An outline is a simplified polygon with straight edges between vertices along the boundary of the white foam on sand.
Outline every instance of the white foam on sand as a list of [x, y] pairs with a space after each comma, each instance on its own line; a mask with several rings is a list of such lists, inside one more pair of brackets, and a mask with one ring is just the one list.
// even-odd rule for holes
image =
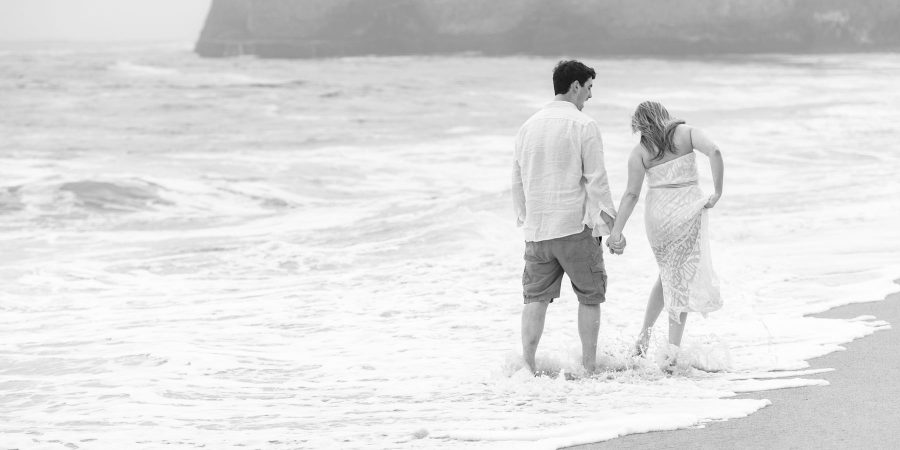
[[630, 434], [685, 428], [699, 425], [708, 420], [709, 414], [713, 413], [722, 419], [730, 419], [744, 417], [771, 403], [766, 400], [745, 399], [733, 401], [723, 404], [719, 402], [701, 401], [662, 403], [652, 412], [620, 410], [615, 416], [605, 418], [600, 415], [579, 423], [559, 426], [550, 432], [539, 430], [521, 430], [505, 432], [489, 432], [474, 430], [457, 431], [444, 435], [431, 436], [435, 439], [447, 438], [464, 441], [485, 441], [490, 444], [490, 448], [509, 448], [552, 449], [595, 442], [599, 442]]
[[[627, 119], [636, 101], [654, 97], [710, 134], [725, 151], [726, 193], [710, 215], [711, 244], [726, 306], [706, 318], [690, 315], [678, 368], [672, 376], [661, 373], [657, 361], [666, 351], [664, 317], [656, 327], [647, 359], [629, 357], [657, 269], [642, 230], [642, 203], [628, 225], [629, 248], [624, 256], [605, 256], [610, 285], [601, 321], [599, 360], [604, 370], [588, 377], [581, 369], [576, 321], [577, 303], [567, 283], [549, 311], [537, 363], [549, 375], [535, 378], [521, 371], [520, 337], [522, 241], [512, 219], [509, 182], [513, 135], [546, 90], [549, 60], [526, 58], [357, 58], [314, 61], [202, 60], [158, 53], [135, 57], [101, 52], [66, 60], [0, 61], [28, 72], [25, 89], [1, 82], [5, 122], [0, 129], [14, 150], [0, 158], [4, 168], [0, 274], [4, 276], [0, 320], [0, 381], [12, 409], [0, 430], [16, 446], [83, 445], [107, 447], [424, 448], [552, 448], [745, 416], [767, 405], [766, 400], [734, 399], [739, 392], [825, 384], [805, 362], [890, 325], [868, 315], [844, 321], [806, 316], [841, 304], [877, 300], [896, 289], [900, 252], [898, 155], [893, 106], [900, 100], [895, 81], [900, 65], [881, 54], [802, 62], [756, 59], [744, 63], [643, 60], [603, 60], [603, 87], [585, 109], [602, 123], [610, 181], [617, 202], [625, 183], [625, 161], [634, 141]], [[711, 189], [705, 158], [699, 157], [703, 188]], [[493, 75], [505, 67], [516, 77]], [[177, 67], [177, 76], [155, 69]]]

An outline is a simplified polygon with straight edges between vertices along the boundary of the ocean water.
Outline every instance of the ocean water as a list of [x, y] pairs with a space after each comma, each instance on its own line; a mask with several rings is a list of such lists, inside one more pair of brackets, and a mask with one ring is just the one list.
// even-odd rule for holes
[[[900, 60], [893, 54], [788, 56], [772, 55], [687, 59], [585, 59], [598, 70], [593, 97], [584, 109], [602, 125], [610, 183], [617, 204], [625, 184], [626, 157], [637, 140], [629, 131], [630, 112], [643, 99], [660, 99], [674, 114], [703, 129], [723, 148], [726, 170], [724, 197], [710, 215], [713, 257], [726, 307], [706, 317], [689, 317], [681, 366], [674, 376], [663, 376], [654, 360], [664, 351], [665, 319], [658, 321], [648, 360], [628, 358], [657, 271], [643, 231], [642, 202], [628, 224], [626, 255], [606, 255], [610, 284], [602, 318], [599, 354], [605, 372], [587, 377], [580, 373], [575, 298], [569, 286], [550, 308], [537, 363], [553, 375], [533, 379], [520, 370], [522, 238], [514, 223], [509, 188], [512, 139], [519, 125], [552, 96], [550, 76], [555, 59], [469, 56], [276, 61], [247, 58], [202, 60], [182, 46], [2, 46], [0, 52], [0, 448], [437, 448], [554, 448], [651, 430], [682, 428], [752, 414], [768, 401], [733, 398], [737, 392], [826, 384], [805, 361], [890, 325], [871, 316], [842, 320], [805, 317], [838, 305], [881, 299], [897, 288], [891, 281], [900, 275], [900, 84]], [[706, 159], [700, 156], [702, 186], [712, 189]]]

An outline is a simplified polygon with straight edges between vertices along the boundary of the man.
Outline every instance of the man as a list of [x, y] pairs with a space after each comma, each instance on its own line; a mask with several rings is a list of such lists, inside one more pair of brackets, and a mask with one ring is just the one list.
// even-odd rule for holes
[[[548, 305], [559, 295], [563, 273], [568, 275], [579, 301], [578, 326], [583, 351], [582, 362], [588, 373], [595, 370], [600, 314], [600, 304], [604, 302], [607, 279], [599, 237], [610, 233], [616, 216], [604, 163], [601, 137], [597, 122], [581, 111], [591, 94], [595, 71], [580, 61], [560, 61], [553, 73], [555, 99], [527, 120], [517, 135], [513, 165], [512, 190], [517, 222], [523, 229], [526, 243], [523, 282], [524, 307], [522, 317], [522, 337], [524, 364], [527, 369], [536, 374], [535, 353], [542, 334]], [[624, 243], [609, 247], [612, 253], [621, 253]]]

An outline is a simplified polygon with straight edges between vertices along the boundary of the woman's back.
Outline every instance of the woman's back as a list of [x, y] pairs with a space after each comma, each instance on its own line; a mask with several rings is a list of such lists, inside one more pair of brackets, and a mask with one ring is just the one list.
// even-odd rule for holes
[[644, 159], [645, 165], [648, 169], [668, 162], [694, 152], [691, 136], [691, 128], [684, 124], [676, 126], [673, 138], [674, 152], [669, 151], [665, 151], [661, 159], [653, 160], [653, 156], [655, 153], [655, 149], [645, 149], [645, 157]]
[[696, 184], [698, 179], [698, 174], [695, 155], [690, 138], [690, 128], [684, 125], [679, 125], [675, 130], [673, 138], [675, 152], [665, 152], [660, 160], [653, 160], [653, 155], [645, 150], [645, 161], [647, 184], [652, 189], [664, 186], [670, 186]]

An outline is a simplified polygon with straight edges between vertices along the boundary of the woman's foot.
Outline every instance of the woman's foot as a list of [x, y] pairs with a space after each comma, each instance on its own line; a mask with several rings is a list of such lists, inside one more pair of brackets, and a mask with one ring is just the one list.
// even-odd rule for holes
[[665, 374], [670, 375], [674, 374], [677, 368], [677, 360], [675, 359], [668, 360], [667, 358], [667, 362], [663, 366], [661, 369]]
[[632, 357], [643, 357], [646, 355], [647, 347], [639, 340], [634, 343], [631, 354]]
[[645, 357], [649, 346], [649, 331], [647, 332], [642, 332], [637, 339], [634, 344], [632, 351], [632, 357]]
[[680, 347], [670, 344], [669, 347], [665, 353], [661, 362], [661, 370], [668, 375], [671, 375], [676, 372], [678, 363], [678, 356], [680, 351]]

